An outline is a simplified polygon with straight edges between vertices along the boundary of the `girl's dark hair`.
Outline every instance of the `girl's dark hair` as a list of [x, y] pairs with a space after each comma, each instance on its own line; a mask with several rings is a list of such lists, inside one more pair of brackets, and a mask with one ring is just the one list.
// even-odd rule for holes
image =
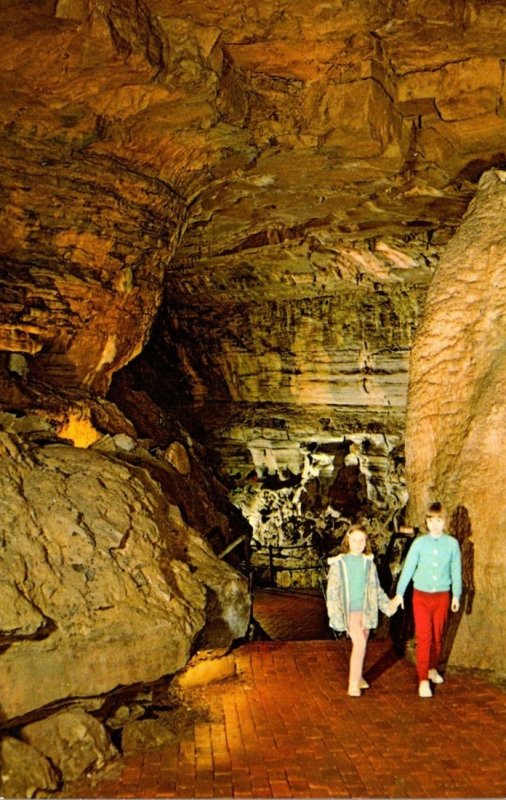
[[444, 506], [438, 501], [431, 504], [428, 508], [426, 513], [426, 517], [441, 516], [445, 516], [445, 511]]
[[358, 531], [365, 534], [366, 538], [366, 542], [364, 550], [364, 554], [372, 554], [368, 533], [363, 524], [357, 523], [353, 523], [349, 528], [342, 540], [340, 550], [341, 553], [349, 553], [349, 545], [348, 536], [354, 532]]

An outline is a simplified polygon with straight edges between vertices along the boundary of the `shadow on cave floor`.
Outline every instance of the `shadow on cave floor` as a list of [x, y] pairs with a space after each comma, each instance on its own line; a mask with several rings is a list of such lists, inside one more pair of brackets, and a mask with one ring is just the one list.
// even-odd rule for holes
[[253, 588], [253, 616], [256, 632], [255, 638], [268, 640], [289, 641], [312, 640], [327, 640], [335, 638], [329, 626], [325, 603], [322, 593], [318, 590], [293, 590], [269, 588]]

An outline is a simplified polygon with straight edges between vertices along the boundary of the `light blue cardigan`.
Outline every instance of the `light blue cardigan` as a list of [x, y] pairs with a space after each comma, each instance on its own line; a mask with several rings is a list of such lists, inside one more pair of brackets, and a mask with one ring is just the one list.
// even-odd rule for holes
[[399, 580], [397, 588], [397, 594], [403, 596], [410, 581], [413, 577], [414, 588], [429, 593], [452, 590], [452, 596], [459, 600], [462, 592], [461, 561], [461, 555], [458, 541], [454, 536], [444, 533], [439, 537], [435, 537], [428, 533], [420, 536], [414, 540], [408, 552]]
[[[348, 621], [349, 617], [350, 597], [348, 575], [343, 553], [328, 559], [330, 567], [327, 582], [327, 592], [326, 601], [330, 627], [338, 631], [349, 631]], [[378, 608], [386, 614], [388, 609], [389, 598], [380, 585], [376, 567], [373, 560], [373, 556], [364, 554], [364, 568], [366, 572], [365, 581], [364, 603], [362, 611], [362, 624], [365, 629], [377, 628], [378, 623]]]

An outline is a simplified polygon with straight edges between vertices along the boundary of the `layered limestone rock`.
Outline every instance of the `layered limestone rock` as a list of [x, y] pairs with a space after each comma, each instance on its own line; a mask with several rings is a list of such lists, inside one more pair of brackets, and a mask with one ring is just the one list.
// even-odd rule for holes
[[[506, 247], [503, 231], [506, 208], [506, 173], [492, 170], [481, 178], [477, 194], [456, 235], [447, 248], [429, 292], [424, 317], [411, 356], [411, 376], [406, 437], [406, 459], [410, 492], [410, 511], [413, 521], [422, 522], [426, 503], [438, 498], [446, 504], [463, 551], [465, 592], [462, 614], [450, 657], [456, 664], [491, 668], [506, 674], [505, 650], [502, 641], [506, 611], [504, 592], [506, 501], [504, 491], [506, 436], [506, 355]], [[490, 637], [490, 616], [496, 633]]]
[[167, 289], [169, 302], [257, 299], [332, 296], [350, 281], [395, 282], [407, 274], [422, 274], [437, 262], [438, 250], [458, 223], [484, 166], [504, 161], [502, 49], [503, 13], [498, 2], [453, 4], [442, 2], [379, 5], [365, 0], [308, 6], [302, 2], [202, 6], [192, 0], [106, 3], [95, 0], [60, 0], [35, 4], [3, 3], [0, 47], [2, 208], [5, 235], [1, 249], [3, 298], [0, 343], [4, 351], [26, 354], [28, 373], [57, 385], [79, 385], [106, 392], [112, 374], [143, 349], [160, 302], [163, 279], [170, 261]]
[[125, 92], [138, 71], [138, 80], [149, 83], [157, 71], [146, 62], [127, 66], [119, 55], [103, 15], [95, 11], [83, 30], [79, 22], [65, 22], [48, 2], [38, 6], [10, 4], [3, 7], [0, 65], [2, 80], [0, 159], [2, 178], [1, 224], [5, 233], [0, 244], [2, 301], [0, 344], [2, 350], [25, 354], [30, 375], [54, 386], [85, 386], [102, 393], [107, 389], [111, 374], [141, 351], [160, 302], [165, 264], [172, 254], [186, 205], [175, 189], [146, 167], [134, 163], [128, 156], [126, 143], [112, 154], [93, 152], [87, 148], [102, 138], [109, 123], [107, 112], [92, 108], [94, 98], [107, 104], [106, 95]]
[[[305, 451], [322, 443], [339, 451], [345, 438], [384, 435], [389, 441], [385, 449], [394, 450], [403, 438], [409, 355], [413, 334], [421, 315], [429, 275], [417, 283], [374, 287], [354, 284], [332, 296], [278, 301], [176, 307], [177, 317], [158, 321], [153, 338], [143, 354], [125, 370], [137, 387], [149, 391], [159, 404], [184, 421], [194, 436], [218, 452], [222, 474], [243, 477], [254, 469], [260, 478], [266, 471], [281, 477], [286, 467], [302, 479]], [[113, 396], [124, 409], [124, 400], [116, 389]], [[385, 472], [395, 472], [396, 466], [393, 459]], [[387, 481], [388, 493], [397, 491]]]
[[0, 276], [2, 291], [2, 316], [0, 322], [0, 343], [2, 350], [25, 354], [27, 371], [33, 379], [41, 379], [55, 386], [81, 386], [104, 392], [113, 373], [141, 351], [161, 299], [165, 261], [169, 259], [182, 207], [168, 187], [121, 164], [108, 162], [97, 156], [77, 154], [68, 143], [28, 140], [21, 134], [14, 143], [3, 135], [0, 147], [3, 193], [1, 224], [7, 234], [0, 247], [3, 267]]
[[3, 720], [12, 720], [62, 701], [105, 694], [118, 686], [152, 681], [180, 670], [187, 662], [198, 638], [203, 646], [226, 646], [245, 633], [250, 618], [247, 580], [217, 558], [203, 539], [183, 521], [177, 508], [170, 505], [148, 471], [103, 453], [57, 444], [35, 447], [14, 434], [2, 433], [0, 478], [3, 507], [3, 555], [1, 567], [1, 631], [5, 650], [0, 659], [1, 710]]

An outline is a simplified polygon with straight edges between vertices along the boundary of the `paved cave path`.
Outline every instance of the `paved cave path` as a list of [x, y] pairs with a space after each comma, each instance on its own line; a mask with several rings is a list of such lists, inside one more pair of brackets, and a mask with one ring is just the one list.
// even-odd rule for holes
[[[262, 797], [378, 797], [482, 798], [506, 796], [506, 694], [502, 688], [470, 673], [448, 670], [446, 680], [431, 699], [419, 699], [414, 668], [407, 660], [397, 658], [388, 638], [375, 638], [369, 644], [365, 673], [372, 686], [359, 699], [346, 696], [349, 641], [342, 640], [257, 641], [234, 650], [237, 678], [209, 685], [198, 694], [208, 713], [195, 723], [184, 740], [123, 759], [104, 780], [73, 787], [74, 797], [173, 798]], [[296, 613], [300, 620], [302, 614], [300, 603]]]

